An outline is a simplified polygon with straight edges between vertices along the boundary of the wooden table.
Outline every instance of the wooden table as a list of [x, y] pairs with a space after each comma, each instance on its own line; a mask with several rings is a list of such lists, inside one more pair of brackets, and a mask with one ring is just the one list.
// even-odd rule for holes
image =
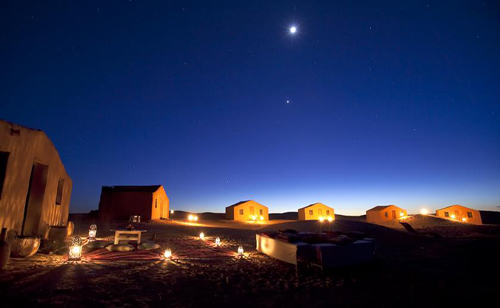
[[147, 232], [147, 230], [139, 230], [135, 229], [131, 230], [125, 229], [121, 229], [117, 230], [112, 230], [110, 231], [115, 231], [115, 235], [114, 244], [119, 244], [120, 240], [135, 241], [137, 241], [137, 245], [141, 243], [141, 236], [142, 232]]

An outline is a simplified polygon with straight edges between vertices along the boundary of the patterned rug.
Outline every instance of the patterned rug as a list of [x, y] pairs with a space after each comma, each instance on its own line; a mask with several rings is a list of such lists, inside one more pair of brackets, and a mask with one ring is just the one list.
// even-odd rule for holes
[[216, 246], [215, 242], [211, 240], [202, 240], [195, 238], [174, 238], [167, 241], [158, 243], [164, 248], [153, 250], [142, 250], [136, 249], [132, 251], [112, 252], [104, 248], [97, 249], [87, 253], [83, 253], [82, 257], [82, 261], [137, 261], [152, 261], [163, 260], [164, 249], [168, 247], [172, 250], [172, 260], [195, 259], [205, 259], [227, 257], [236, 257], [236, 252], [226, 245]]
[[162, 255], [156, 250], [138, 250], [119, 252], [113, 252], [109, 251], [105, 248], [102, 248], [83, 255], [82, 258], [83, 261], [117, 261], [121, 260], [132, 261], [145, 261], [162, 260]]
[[223, 245], [218, 248], [213, 241], [207, 239], [207, 240], [179, 238], [169, 239], [168, 243], [171, 247], [172, 251], [173, 259], [202, 259], [211, 258], [230, 257], [234, 257], [236, 253]]

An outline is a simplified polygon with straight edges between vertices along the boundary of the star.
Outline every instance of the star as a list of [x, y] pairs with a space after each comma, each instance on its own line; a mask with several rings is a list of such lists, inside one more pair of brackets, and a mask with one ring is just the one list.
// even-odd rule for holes
[[297, 30], [298, 29], [294, 26], [293, 25], [290, 29], [290, 33], [293, 34], [295, 34]]
[[286, 100], [286, 103], [289, 104], [291, 102], [288, 100]]

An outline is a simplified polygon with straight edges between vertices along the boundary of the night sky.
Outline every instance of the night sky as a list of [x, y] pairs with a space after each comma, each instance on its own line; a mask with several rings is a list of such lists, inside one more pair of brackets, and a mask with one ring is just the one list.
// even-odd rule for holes
[[[499, 210], [500, 193], [500, 4], [496, 1], [210, 1], [125, 1], [1, 1], [0, 6], [0, 118], [45, 131], [54, 143], [74, 183], [70, 212], [87, 212], [98, 207], [101, 185], [164, 185], [173, 209], [223, 212], [225, 206], [250, 198], [269, 206], [271, 212], [291, 211], [311, 203], [323, 202], [342, 214], [364, 214], [365, 210], [379, 204], [397, 204], [414, 213], [423, 205], [431, 210], [457, 203], [479, 209]], [[294, 25], [298, 31], [292, 35], [289, 30]]]

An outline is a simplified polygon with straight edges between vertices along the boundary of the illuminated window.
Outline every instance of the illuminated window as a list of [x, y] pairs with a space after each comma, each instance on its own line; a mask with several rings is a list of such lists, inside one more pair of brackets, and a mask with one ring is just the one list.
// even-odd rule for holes
[[449, 217], [449, 212], [445, 212], [445, 217]]
[[328, 210], [326, 210], [326, 215], [329, 216], [330, 215], [330, 211]]
[[7, 166], [9, 154], [8, 152], [0, 152], [0, 199], [2, 196], [3, 187], [6, 175]]
[[263, 210], [261, 208], [259, 212], [260, 212], [260, 215], [263, 215]]
[[468, 219], [469, 218], [473, 218], [473, 216], [472, 212], [467, 212]]
[[64, 183], [64, 179], [59, 179], [57, 188], [56, 203], [57, 205], [61, 205], [62, 203], [62, 198]]
[[309, 210], [309, 215], [313, 215], [313, 210]]
[[239, 215], [243, 215], [244, 214], [244, 210], [242, 209], [239, 210]]
[[157, 208], [157, 199], [155, 199], [155, 208]]
[[388, 212], [384, 212], [386, 218], [387, 216], [388, 218]]

